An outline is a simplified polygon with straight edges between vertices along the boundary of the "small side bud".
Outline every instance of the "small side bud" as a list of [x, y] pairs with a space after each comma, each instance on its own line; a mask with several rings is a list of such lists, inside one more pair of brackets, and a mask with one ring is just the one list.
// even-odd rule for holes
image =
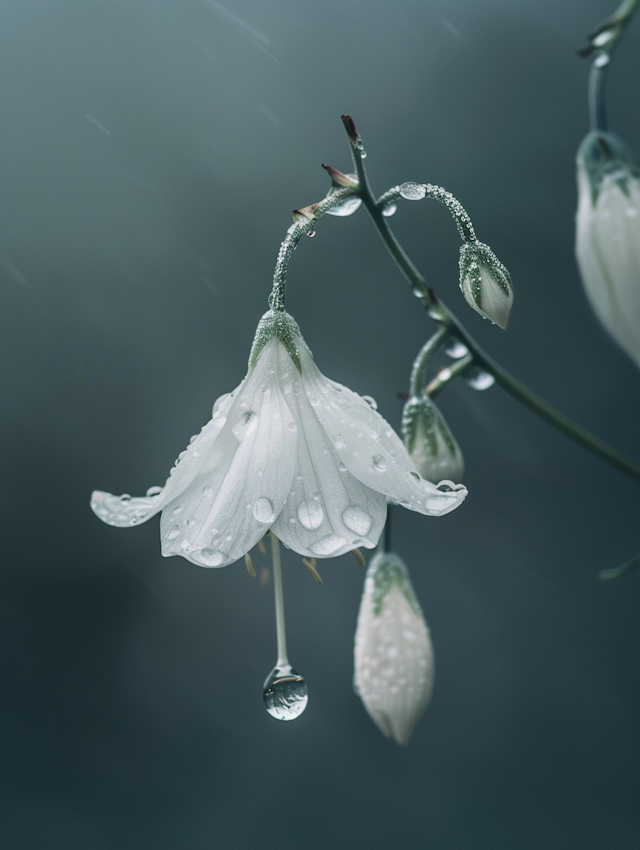
[[306, 222], [311, 222], [314, 220], [315, 214], [318, 204], [316, 203], [303, 208], [293, 210], [292, 213], [293, 221], [296, 223], [302, 220]]
[[489, 319], [505, 331], [513, 301], [513, 288], [508, 270], [502, 265], [488, 245], [477, 241], [471, 241], [462, 245], [460, 252], [460, 287], [468, 304], [482, 316]]
[[464, 462], [461, 450], [440, 411], [427, 395], [411, 397], [405, 405], [402, 420], [402, 435], [407, 450], [417, 469], [425, 479], [436, 484], [443, 480], [458, 481], [462, 478], [464, 470]]
[[371, 718], [383, 733], [401, 745], [407, 744], [416, 722], [431, 698], [434, 674], [434, 659], [429, 630], [412, 586], [407, 568], [399, 557], [392, 553], [379, 553], [374, 556], [367, 571], [362, 599], [358, 616], [354, 654], [354, 687]]
[[333, 185], [340, 188], [358, 188], [359, 186], [356, 174], [345, 174], [338, 170], [326, 164], [322, 164], [322, 168], [324, 168], [331, 178]]

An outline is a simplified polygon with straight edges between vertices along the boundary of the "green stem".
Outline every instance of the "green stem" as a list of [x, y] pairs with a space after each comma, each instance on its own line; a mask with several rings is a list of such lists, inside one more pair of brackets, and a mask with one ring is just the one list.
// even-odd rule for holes
[[423, 300], [430, 316], [456, 336], [468, 349], [473, 356], [474, 363], [491, 374], [499, 385], [514, 398], [566, 436], [640, 484], [640, 464], [612, 447], [557, 410], [511, 375], [486, 354], [456, 318], [437, 297], [406, 253], [392, 232], [372, 192], [360, 152], [362, 143], [349, 116], [342, 116], [351, 145], [354, 163], [358, 176], [361, 199], [386, 247], [411, 286], [413, 292]]
[[276, 618], [277, 642], [277, 666], [282, 667], [289, 665], [286, 644], [285, 623], [283, 593], [280, 546], [280, 541], [271, 531], [269, 532], [271, 543], [274, 587]]

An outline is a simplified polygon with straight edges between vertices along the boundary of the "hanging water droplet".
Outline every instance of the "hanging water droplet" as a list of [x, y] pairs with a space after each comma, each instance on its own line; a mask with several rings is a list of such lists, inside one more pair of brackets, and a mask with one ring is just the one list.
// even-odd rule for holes
[[316, 233], [316, 232], [314, 229], [306, 234], [309, 238], [311, 238], [315, 237]]
[[472, 367], [464, 373], [464, 378], [470, 387], [479, 391], [483, 391], [492, 387], [495, 382], [495, 378], [489, 373], [477, 367]]
[[453, 359], [460, 359], [469, 353], [468, 349], [460, 340], [453, 336], [446, 345], [444, 350], [447, 355]]
[[258, 522], [267, 524], [272, 523], [275, 518], [274, 508], [272, 503], [267, 497], [262, 497], [256, 501], [253, 507], [253, 515]]
[[423, 292], [419, 285], [415, 285], [413, 286], [412, 287], [412, 293], [415, 297], [419, 298], [423, 298]]
[[408, 200], [418, 200], [423, 199], [426, 195], [426, 189], [424, 185], [413, 182], [406, 182], [399, 187], [399, 192], [402, 197]]
[[368, 532], [372, 523], [372, 517], [364, 509], [357, 507], [348, 507], [342, 514], [342, 520], [347, 528], [363, 538]]
[[351, 215], [357, 211], [361, 205], [361, 199], [358, 197], [352, 196], [345, 199], [345, 200], [328, 210], [327, 213], [338, 217], [343, 217]]
[[146, 496], [148, 497], [152, 497], [156, 496], [161, 492], [163, 488], [159, 486], [151, 486], [146, 492]]
[[360, 155], [361, 159], [365, 159], [367, 156], [367, 155], [366, 151], [362, 150], [361, 149]]
[[207, 547], [192, 556], [199, 563], [205, 566], [216, 567], [223, 563], [224, 557], [221, 552], [215, 550]]
[[322, 508], [316, 501], [304, 501], [298, 506], [297, 511], [298, 520], [304, 528], [311, 531], [317, 529], [321, 524], [324, 517], [324, 513]]
[[392, 202], [386, 205], [382, 210], [382, 215], [386, 217], [390, 217], [394, 215], [397, 210], [397, 205]]
[[275, 666], [265, 681], [263, 689], [263, 698], [266, 709], [270, 715], [279, 720], [286, 721], [295, 719], [305, 710], [308, 700], [308, 693], [305, 680], [297, 671], [288, 665]]

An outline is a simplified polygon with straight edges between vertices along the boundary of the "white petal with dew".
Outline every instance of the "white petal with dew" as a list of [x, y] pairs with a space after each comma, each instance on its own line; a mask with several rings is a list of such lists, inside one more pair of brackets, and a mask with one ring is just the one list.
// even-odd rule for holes
[[311, 557], [336, 557], [358, 547], [371, 548], [376, 545], [385, 523], [387, 508], [386, 499], [379, 493], [372, 490], [350, 474], [317, 417], [317, 396], [308, 397], [304, 389], [304, 382], [298, 372], [283, 390], [298, 430], [296, 469], [286, 503], [273, 525], [273, 531], [286, 546], [301, 554]]
[[255, 367], [234, 397], [212, 454], [196, 478], [163, 512], [161, 527], [163, 555], [180, 555], [201, 566], [222, 567], [239, 559], [263, 537], [282, 508], [291, 486], [295, 466], [296, 427], [280, 388], [281, 353], [291, 363], [281, 343], [275, 338], [267, 343]]
[[443, 515], [457, 507], [465, 498], [468, 491], [461, 485], [448, 486], [445, 493], [421, 477], [400, 439], [383, 417], [356, 393], [324, 377], [317, 368], [306, 346], [300, 346], [303, 385], [308, 395], [318, 400], [314, 411], [333, 443], [340, 458], [351, 474], [364, 484], [405, 507], [427, 515]]

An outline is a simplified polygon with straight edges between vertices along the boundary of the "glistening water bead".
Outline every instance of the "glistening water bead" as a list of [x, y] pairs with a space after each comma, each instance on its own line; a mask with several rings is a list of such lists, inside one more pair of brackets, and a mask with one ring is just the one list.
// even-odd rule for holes
[[305, 679], [288, 664], [274, 667], [264, 683], [263, 696], [265, 706], [269, 714], [279, 720], [287, 721], [295, 719], [305, 710], [308, 700], [308, 694]]

